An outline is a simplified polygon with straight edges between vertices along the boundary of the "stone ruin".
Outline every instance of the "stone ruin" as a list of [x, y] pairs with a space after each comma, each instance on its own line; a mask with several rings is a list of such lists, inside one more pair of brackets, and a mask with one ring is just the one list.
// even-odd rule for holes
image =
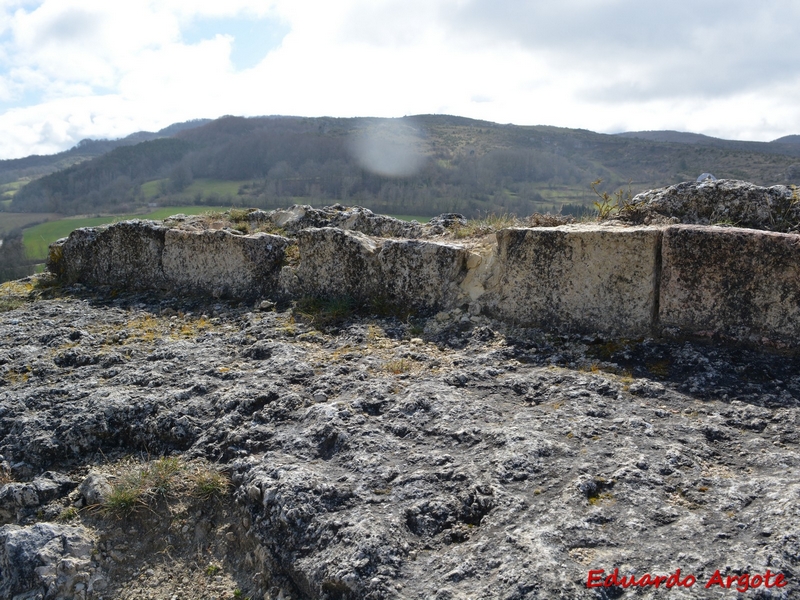
[[[633, 208], [612, 221], [541, 227], [508, 227], [490, 235], [458, 239], [449, 233], [467, 223], [458, 215], [442, 215], [424, 226], [378, 215], [362, 208], [295, 206], [285, 210], [246, 212], [241, 218], [248, 227], [235, 228], [232, 223], [209, 223], [202, 217], [177, 216], [162, 222], [134, 220], [96, 228], [79, 229], [51, 246], [47, 268], [66, 284], [79, 283], [123, 290], [207, 295], [217, 298], [290, 300], [305, 296], [346, 297], [362, 302], [375, 300], [424, 312], [461, 308], [522, 326], [633, 337], [703, 337], [776, 348], [797, 348], [800, 337], [800, 204], [795, 190], [780, 186], [763, 188], [742, 182], [721, 180], [682, 184], [641, 194], [633, 200]], [[242, 233], [252, 227], [265, 231]]]

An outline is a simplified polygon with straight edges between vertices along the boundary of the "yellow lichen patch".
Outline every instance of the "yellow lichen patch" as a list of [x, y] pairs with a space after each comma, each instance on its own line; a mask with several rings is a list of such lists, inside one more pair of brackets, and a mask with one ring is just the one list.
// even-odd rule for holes
[[24, 281], [11, 281], [0, 284], [0, 313], [18, 308], [31, 298], [35, 285], [26, 280]]
[[30, 371], [28, 367], [21, 369], [10, 369], [5, 373], [4, 378], [7, 381], [12, 385], [17, 384], [26, 383], [30, 376]]
[[384, 368], [389, 372], [393, 374], [397, 375], [405, 373], [410, 372], [414, 366], [413, 361], [405, 359], [399, 359], [395, 360], [389, 361], [384, 364]]
[[612, 493], [608, 492], [602, 492], [598, 494], [590, 496], [588, 499], [589, 504], [594, 506], [600, 504], [604, 502], [615, 502], [614, 497]]
[[150, 342], [161, 337], [168, 332], [166, 323], [161, 321], [151, 315], [142, 316], [133, 319], [123, 326], [128, 335], [126, 342], [129, 341], [141, 341]]
[[181, 323], [173, 329], [172, 336], [174, 338], [189, 337], [194, 337], [211, 327], [210, 321], [204, 317], [200, 317], [199, 319], [193, 320], [187, 320]]

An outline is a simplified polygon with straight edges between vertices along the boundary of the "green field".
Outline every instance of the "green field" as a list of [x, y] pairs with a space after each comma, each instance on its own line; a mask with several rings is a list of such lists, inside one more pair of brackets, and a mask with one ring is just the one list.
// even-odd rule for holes
[[[195, 206], [186, 206], [164, 207], [147, 214], [97, 217], [84, 217], [66, 218], [37, 225], [24, 230], [23, 235], [23, 241], [28, 257], [39, 260], [44, 260], [47, 256], [49, 245], [60, 238], [67, 237], [74, 229], [102, 225], [116, 221], [135, 218], [160, 220], [179, 213], [188, 214], [200, 214], [210, 211], [228, 210], [228, 207], [217, 207]], [[40, 221], [43, 215], [37, 215]]]
[[34, 223], [40, 223], [44, 221], [49, 221], [62, 218], [62, 216], [54, 213], [20, 213], [0, 212], [0, 239], [8, 232], [29, 226]]
[[166, 179], [148, 181], [141, 186], [142, 193], [146, 199], [151, 200], [167, 195], [171, 200], [193, 201], [204, 199], [217, 199], [223, 202], [237, 198], [240, 187], [244, 184], [250, 183], [250, 180], [236, 181], [205, 179], [198, 179], [194, 181], [182, 191], [178, 193], [166, 192], [164, 188], [170, 182]]

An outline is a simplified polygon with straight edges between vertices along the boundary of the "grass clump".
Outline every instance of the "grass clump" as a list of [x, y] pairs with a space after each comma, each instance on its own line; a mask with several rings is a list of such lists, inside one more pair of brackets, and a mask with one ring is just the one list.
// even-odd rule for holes
[[295, 305], [295, 313], [305, 320], [318, 327], [323, 327], [335, 325], [353, 316], [356, 311], [356, 305], [352, 298], [344, 297], [323, 298], [312, 296], [306, 296], [297, 301]]
[[143, 508], [150, 508], [160, 499], [187, 497], [199, 498], [205, 500], [227, 493], [230, 483], [226, 475], [201, 462], [189, 462], [180, 457], [163, 457], [156, 460], [137, 465], [131, 462], [124, 463], [123, 467], [124, 471], [117, 484], [113, 486], [110, 493], [100, 508], [105, 512], [118, 517], [126, 517]]
[[230, 486], [230, 480], [224, 473], [211, 469], [200, 469], [193, 474], [192, 479], [192, 496], [205, 500], [226, 495]]
[[387, 371], [393, 374], [397, 375], [409, 372], [412, 367], [412, 361], [405, 359], [397, 359], [399, 360], [388, 361], [384, 366]]
[[127, 517], [138, 509], [145, 507], [147, 503], [145, 495], [147, 490], [140, 482], [138, 477], [128, 478], [126, 477], [122, 482], [114, 486], [102, 506], [103, 510], [108, 513], [120, 517]]
[[167, 495], [175, 486], [178, 480], [187, 467], [184, 461], [178, 457], [163, 457], [150, 464], [147, 470], [147, 478], [149, 487], [152, 492], [161, 495]]
[[482, 218], [469, 220], [466, 225], [453, 227], [453, 236], [458, 239], [483, 236], [506, 228], [523, 226], [525, 224], [514, 215], [509, 213], [497, 214], [492, 213]]

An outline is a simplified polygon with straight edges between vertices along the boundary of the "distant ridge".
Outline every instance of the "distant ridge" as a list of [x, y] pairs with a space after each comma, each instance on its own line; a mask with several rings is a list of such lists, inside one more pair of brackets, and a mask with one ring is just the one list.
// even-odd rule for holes
[[622, 137], [642, 139], [650, 141], [673, 143], [692, 144], [703, 144], [714, 145], [715, 142], [722, 142], [729, 141], [720, 138], [716, 138], [702, 134], [669, 130], [657, 130], [653, 131], [645, 131], [627, 132], [615, 134]]
[[800, 145], [800, 135], [790, 135], [768, 142], [733, 140], [722, 139], [701, 134], [668, 130], [658, 130], [656, 131], [639, 131], [614, 134], [619, 137], [644, 140], [652, 142], [711, 147], [732, 151], [738, 151], [762, 153], [781, 154], [791, 156], [796, 156]]
[[774, 140], [769, 143], [779, 143], [796, 144], [800, 144], [800, 135], [788, 135]]

